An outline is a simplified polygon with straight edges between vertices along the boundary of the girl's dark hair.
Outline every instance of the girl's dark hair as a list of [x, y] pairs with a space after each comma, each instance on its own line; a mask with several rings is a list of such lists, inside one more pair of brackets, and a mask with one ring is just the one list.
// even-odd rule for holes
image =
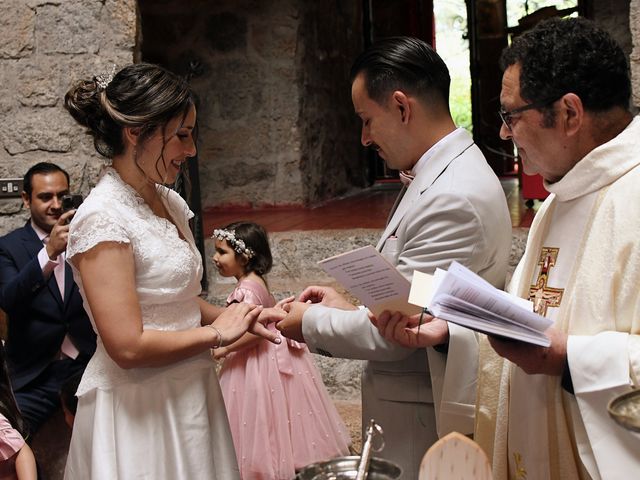
[[[127, 65], [117, 73], [104, 88], [104, 79], [99, 77], [79, 81], [65, 94], [65, 107], [77, 122], [88, 129], [88, 133], [93, 137], [95, 147], [98, 153], [107, 158], [112, 158], [124, 152], [124, 142], [122, 132], [124, 127], [141, 128], [141, 140], [147, 139], [158, 127], [164, 129], [169, 121], [180, 115], [185, 118], [191, 106], [195, 106], [195, 96], [184, 79], [157, 65], [145, 63]], [[158, 159], [162, 159], [163, 151]]]
[[[243, 240], [246, 246], [254, 251], [255, 255], [249, 259], [245, 267], [245, 273], [253, 272], [262, 277], [271, 270], [273, 262], [267, 233], [263, 227], [255, 223], [247, 221], [239, 221], [227, 225], [224, 229], [230, 231], [234, 231], [237, 239]], [[243, 256], [236, 252], [235, 254], [238, 259]]]
[[12, 427], [18, 431], [25, 439], [28, 438], [29, 431], [27, 423], [24, 420], [17, 405], [10, 381], [7, 367], [5, 349], [1, 341], [0, 342], [0, 413], [6, 417]]

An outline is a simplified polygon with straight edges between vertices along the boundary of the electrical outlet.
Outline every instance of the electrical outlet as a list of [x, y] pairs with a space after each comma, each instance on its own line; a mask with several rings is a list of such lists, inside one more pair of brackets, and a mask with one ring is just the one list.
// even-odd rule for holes
[[20, 197], [23, 190], [23, 178], [0, 178], [0, 198], [11, 198]]

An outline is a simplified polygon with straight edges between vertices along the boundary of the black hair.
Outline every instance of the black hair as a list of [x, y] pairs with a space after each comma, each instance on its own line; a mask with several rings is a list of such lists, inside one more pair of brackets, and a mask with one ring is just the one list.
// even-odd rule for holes
[[[253, 272], [262, 277], [268, 273], [272, 267], [273, 261], [267, 233], [262, 226], [253, 222], [245, 221], [238, 221], [228, 225], [223, 229], [229, 231], [234, 231], [236, 239], [242, 240], [247, 248], [253, 249], [254, 255], [247, 262], [243, 269], [245, 273]], [[236, 259], [242, 259], [242, 254], [235, 252]]]
[[[574, 93], [580, 98], [586, 111], [597, 113], [606, 111], [615, 107], [629, 108], [631, 89], [629, 69], [625, 55], [622, 49], [610, 35], [589, 20], [579, 17], [562, 19], [554, 18], [540, 22], [537, 26], [514, 39], [513, 43], [503, 51], [500, 62], [503, 70], [515, 64], [520, 64], [520, 96], [525, 100], [532, 103], [551, 103], [568, 93]], [[545, 118], [553, 113], [550, 105], [539, 109], [545, 113]]]
[[[98, 77], [80, 81], [71, 88], [65, 96], [65, 107], [76, 121], [87, 128], [89, 134], [93, 137], [96, 152], [110, 159], [124, 152], [123, 128], [128, 127], [139, 127], [141, 140], [147, 139], [156, 129], [161, 128], [164, 136], [164, 129], [169, 121], [181, 115], [185, 118], [190, 108], [196, 104], [196, 99], [186, 80], [157, 65], [145, 63], [129, 65], [120, 70], [104, 87], [105, 79]], [[164, 147], [157, 161], [163, 160]]]
[[381, 105], [386, 95], [396, 90], [401, 90], [427, 100], [436, 102], [449, 111], [449, 101], [450, 79], [448, 68], [440, 56], [425, 42], [416, 38], [408, 37], [388, 37], [373, 44], [356, 58], [351, 69], [350, 79], [352, 83], [359, 74], [363, 73], [368, 96]]
[[0, 344], [0, 413], [7, 419], [11, 426], [21, 434], [24, 439], [28, 438], [29, 432], [28, 425], [23, 418], [17, 405], [10, 381], [9, 377], [5, 349], [2, 341]]
[[49, 162], [41, 162], [34, 165], [28, 170], [24, 176], [23, 181], [23, 190], [29, 198], [31, 198], [32, 190], [32, 180], [33, 176], [38, 174], [45, 175], [60, 172], [64, 174], [66, 178], [68, 186], [70, 181], [69, 175], [66, 171], [57, 165]]

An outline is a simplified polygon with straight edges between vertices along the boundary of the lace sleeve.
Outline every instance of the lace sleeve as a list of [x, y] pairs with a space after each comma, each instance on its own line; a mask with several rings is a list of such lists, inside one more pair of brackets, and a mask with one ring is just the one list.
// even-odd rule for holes
[[98, 211], [82, 217], [74, 219], [70, 226], [68, 246], [67, 247], [67, 260], [77, 254], [86, 252], [100, 243], [107, 242], [130, 243], [129, 235], [121, 223], [105, 212]]

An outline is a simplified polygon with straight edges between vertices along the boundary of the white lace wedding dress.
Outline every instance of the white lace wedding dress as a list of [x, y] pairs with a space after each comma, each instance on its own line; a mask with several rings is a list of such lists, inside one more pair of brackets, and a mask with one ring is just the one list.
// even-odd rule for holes
[[[99, 336], [97, 350], [87, 367], [78, 390], [79, 401], [65, 474], [67, 480], [94, 480], [139, 479], [160, 480], [235, 479], [239, 476], [226, 413], [217, 378], [209, 352], [160, 368], [122, 369], [109, 357]], [[124, 183], [113, 169], [108, 168], [78, 211], [71, 225], [67, 256], [95, 330], [95, 323], [85, 296], [82, 282], [73, 264], [74, 255], [87, 251], [102, 242], [118, 242], [130, 244], [134, 253], [136, 285], [144, 329], [181, 330], [199, 327], [200, 313], [196, 299], [200, 291], [201, 259], [188, 226], [188, 220], [193, 215], [178, 194], [163, 187], [158, 187], [167, 208], [185, 240], [181, 239], [174, 224], [156, 216], [131, 187]], [[120, 300], [113, 297], [114, 305]]]

